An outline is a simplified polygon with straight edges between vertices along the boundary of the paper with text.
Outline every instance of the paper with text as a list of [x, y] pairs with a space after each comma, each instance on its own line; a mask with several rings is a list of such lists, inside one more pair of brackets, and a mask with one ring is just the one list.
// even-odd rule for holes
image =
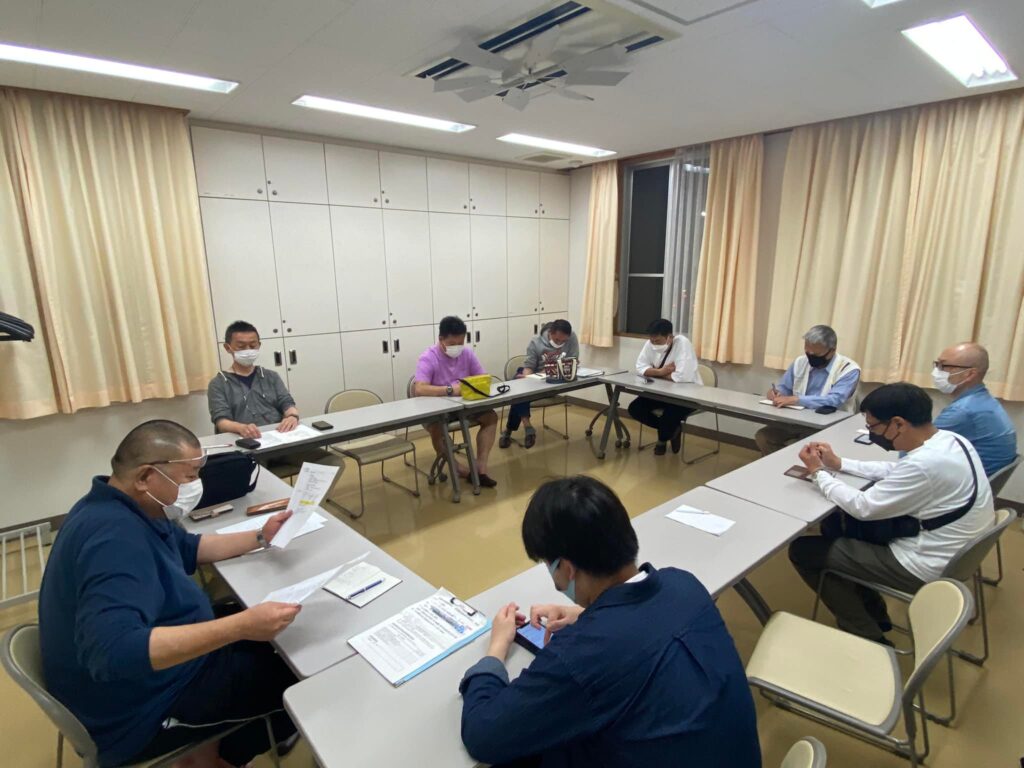
[[[798, 405], [786, 405], [781, 407], [796, 410], [804, 410], [806, 406]], [[773, 405], [772, 401], [767, 399], [763, 399], [758, 401], [760, 404], [769, 405]]]
[[401, 579], [386, 573], [377, 567], [365, 562], [360, 563], [337, 574], [330, 582], [325, 585], [325, 589], [330, 592], [358, 607], [362, 607], [394, 587], [401, 583]]
[[719, 537], [735, 524], [735, 521], [686, 505], [681, 505], [665, 516], [671, 519]]
[[[280, 513], [274, 512], [248, 518], [240, 522], [216, 529], [216, 534], [227, 534], [260, 530], [272, 516]], [[314, 513], [303, 528], [294, 536], [301, 536], [319, 529], [323, 527], [326, 521], [325, 517], [318, 513]]]
[[345, 565], [341, 565], [292, 585], [274, 590], [265, 597], [262, 602], [302, 603], [320, 589], [336, 575]]
[[287, 432], [282, 432], [276, 429], [267, 431], [262, 433], [259, 440], [263, 448], [283, 445], [302, 441], [317, 437], [321, 434], [318, 431], [306, 425], [299, 424], [295, 429]]
[[282, 526], [271, 541], [271, 547], [284, 548], [294, 538], [316, 511], [318, 506], [333, 484], [340, 467], [304, 462], [297, 480], [287, 507], [293, 514]]

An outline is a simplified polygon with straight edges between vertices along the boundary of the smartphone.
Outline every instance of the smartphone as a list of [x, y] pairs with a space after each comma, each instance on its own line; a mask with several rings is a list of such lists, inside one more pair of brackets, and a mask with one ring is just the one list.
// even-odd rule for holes
[[258, 440], [251, 438], [242, 438], [235, 441], [235, 445], [242, 448], [250, 450], [254, 450], [259, 448], [261, 444]]
[[859, 434], [854, 438], [854, 442], [864, 445], [873, 445], [869, 434]]
[[822, 414], [831, 414], [837, 411], [837, 407], [825, 405], [815, 409], [815, 413]]
[[311, 426], [319, 431], [325, 431], [333, 429], [333, 425], [325, 421], [320, 420], [312, 423]]
[[514, 642], [535, 654], [539, 653], [544, 647], [544, 639], [546, 631], [545, 627], [536, 628], [531, 624], [527, 623], [516, 630]]
[[785, 477], [786, 476], [809, 481], [809, 472], [806, 467], [799, 465], [793, 465], [784, 472]]

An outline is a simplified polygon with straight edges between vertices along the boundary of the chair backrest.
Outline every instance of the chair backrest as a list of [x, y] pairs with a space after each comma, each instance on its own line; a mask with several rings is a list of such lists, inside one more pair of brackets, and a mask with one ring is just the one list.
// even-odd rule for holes
[[1000, 509], [995, 512], [995, 527], [986, 530], [965, 546], [949, 561], [943, 571], [942, 576], [965, 582], [971, 579], [981, 566], [982, 562], [992, 549], [1005, 529], [1016, 519], [1016, 512], [1009, 509]]
[[414, 391], [415, 379], [415, 375], [409, 377], [407, 384], [406, 391], [406, 398], [411, 398], [415, 396]]
[[717, 371], [710, 366], [702, 363], [698, 365], [698, 373], [704, 386], [713, 387], [718, 387], [718, 380]]
[[780, 768], [826, 768], [827, 753], [823, 744], [814, 737], [804, 737], [793, 745], [781, 763]]
[[339, 392], [330, 397], [324, 408], [324, 413], [326, 414], [379, 404], [383, 402], [382, 398], [374, 392], [363, 389], [347, 389]]
[[943, 578], [924, 585], [915, 595], [908, 608], [909, 619], [914, 648], [914, 668], [904, 687], [903, 699], [904, 707], [911, 706], [931, 670], [948, 650], [969, 621], [973, 610], [974, 601], [971, 593], [961, 581]]
[[504, 377], [505, 381], [511, 380], [515, 377], [517, 369], [524, 365], [527, 355], [518, 355], [510, 358], [506, 363], [504, 369]]
[[46, 690], [44, 679], [38, 624], [21, 624], [8, 631], [0, 648], [0, 662], [13, 680], [31, 697], [82, 758], [85, 766], [99, 765], [96, 745], [81, 722], [61, 703]]
[[1020, 464], [1022, 460], [1021, 454], [1017, 454], [1011, 463], [998, 470], [988, 477], [994, 499], [999, 494], [1014, 471]]

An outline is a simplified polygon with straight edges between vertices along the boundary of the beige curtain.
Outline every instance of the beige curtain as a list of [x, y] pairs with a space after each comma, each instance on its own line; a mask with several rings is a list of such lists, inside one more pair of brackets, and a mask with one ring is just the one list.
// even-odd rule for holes
[[618, 170], [616, 160], [592, 165], [586, 270], [582, 306], [581, 328], [579, 338], [582, 343], [600, 347], [612, 347], [614, 343], [614, 314], [615, 310], [619, 208]]
[[931, 362], [946, 345], [973, 339], [989, 347], [993, 361], [987, 382], [995, 395], [1009, 399], [1024, 399], [1024, 220], [1024, 93], [1018, 92], [932, 105], [794, 129], [785, 165], [764, 365], [781, 369], [802, 351], [801, 334], [814, 323], [828, 323], [838, 331], [840, 350], [861, 363], [865, 381], [907, 380], [929, 386]]
[[719, 362], [750, 363], [753, 359], [754, 319], [763, 159], [763, 139], [761, 134], [711, 143], [706, 211], [694, 300], [692, 340], [698, 357]]
[[215, 371], [214, 336], [191, 151], [184, 115], [177, 111], [39, 92], [0, 89], [0, 137], [15, 192], [2, 199], [4, 218], [22, 222], [22, 226], [0, 228], [4, 264], [22, 286], [33, 286], [40, 326], [32, 356], [13, 360], [19, 381], [43, 382], [38, 349], [45, 345], [52, 393], [44, 387], [17, 402], [3, 402], [0, 417], [16, 418], [179, 395], [204, 388]]

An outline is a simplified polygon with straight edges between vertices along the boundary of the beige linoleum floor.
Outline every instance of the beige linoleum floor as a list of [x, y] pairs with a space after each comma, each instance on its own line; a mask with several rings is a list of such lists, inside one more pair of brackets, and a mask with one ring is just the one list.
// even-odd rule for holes
[[[634, 447], [627, 451], [610, 451], [606, 461], [597, 461], [582, 434], [593, 412], [580, 408], [570, 408], [570, 442], [550, 432], [541, 434], [536, 447], [527, 451], [516, 445], [506, 451], [494, 450], [490, 474], [500, 483], [496, 491], [484, 490], [478, 498], [466, 492], [460, 505], [448, 503], [449, 487], [430, 487], [421, 481], [422, 497], [418, 500], [382, 483], [374, 467], [366, 468], [368, 513], [358, 521], [341, 518], [435, 585], [447, 587], [460, 596], [469, 597], [529, 567], [519, 537], [520, 518], [532, 491], [544, 479], [569, 473], [590, 473], [613, 486], [632, 516], [758, 457], [753, 451], [726, 445], [719, 455], [692, 466], [683, 465], [676, 456], [654, 457], [649, 449], [639, 454]], [[1018, 766], [1024, 749], [1024, 653], [1020, 639], [1024, 634], [1024, 539], [1020, 527], [1014, 524], [1003, 539], [1006, 578], [998, 588], [987, 588], [993, 654], [983, 670], [957, 661], [956, 670], [960, 715], [954, 728], [931, 727], [933, 753], [926, 764], [938, 768], [990, 768]], [[829, 750], [829, 766], [902, 766], [906, 761], [774, 707], [756, 697], [765, 766], [778, 766], [789, 746], [802, 735], [817, 735]], [[0, 766], [47, 768], [55, 763], [55, 732], [28, 697], [0, 672]], [[772, 607], [808, 616], [813, 597], [791, 570], [783, 552], [756, 570], [751, 579]], [[731, 590], [719, 599], [720, 608], [744, 658], [748, 657], [758, 637], [759, 625], [741, 600]], [[359, 503], [355, 466], [350, 465], [334, 494], [338, 501], [351, 508]], [[34, 603], [0, 611], [0, 630], [35, 617]], [[302, 743], [283, 763], [288, 767], [312, 765], [308, 751]], [[947, 688], [938, 674], [929, 687], [931, 706], [941, 706]], [[388, 463], [389, 476], [403, 482], [412, 480], [408, 470], [397, 461]], [[429, 444], [419, 439], [420, 466], [429, 465]], [[965, 643], [980, 643], [980, 629], [968, 628]], [[693, 440], [690, 450], [708, 447], [707, 441]], [[64, 765], [77, 766], [80, 762], [72, 755]], [[261, 767], [271, 764], [263, 758], [256, 763]]]

